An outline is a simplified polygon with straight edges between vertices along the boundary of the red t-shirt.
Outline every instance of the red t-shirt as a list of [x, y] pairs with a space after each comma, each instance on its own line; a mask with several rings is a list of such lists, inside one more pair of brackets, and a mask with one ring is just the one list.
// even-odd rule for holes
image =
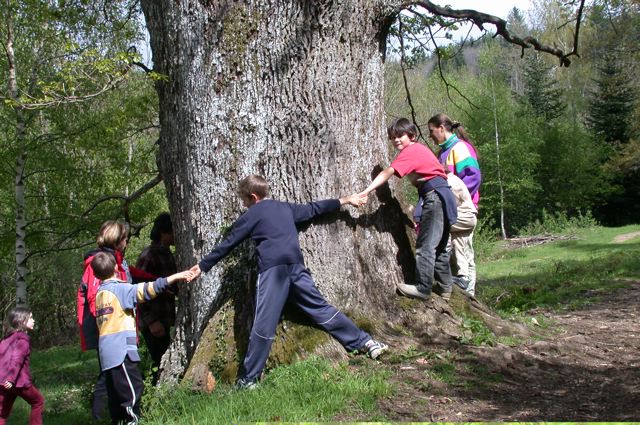
[[395, 175], [401, 178], [407, 175], [414, 186], [419, 186], [423, 182], [416, 184], [417, 179], [429, 180], [435, 177], [442, 177], [446, 179], [446, 175], [443, 167], [439, 162], [434, 154], [424, 145], [420, 143], [413, 143], [400, 151], [400, 152], [390, 165], [395, 171]]

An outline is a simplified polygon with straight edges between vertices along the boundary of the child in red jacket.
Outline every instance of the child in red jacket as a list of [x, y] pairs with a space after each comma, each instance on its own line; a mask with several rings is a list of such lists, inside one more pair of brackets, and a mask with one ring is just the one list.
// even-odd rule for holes
[[24, 307], [15, 307], [7, 316], [4, 326], [5, 337], [0, 342], [0, 425], [4, 425], [11, 411], [16, 398], [20, 396], [31, 405], [31, 411], [29, 425], [41, 425], [45, 401], [43, 396], [33, 384], [30, 371], [30, 339], [26, 332], [34, 329], [35, 323], [31, 311]]

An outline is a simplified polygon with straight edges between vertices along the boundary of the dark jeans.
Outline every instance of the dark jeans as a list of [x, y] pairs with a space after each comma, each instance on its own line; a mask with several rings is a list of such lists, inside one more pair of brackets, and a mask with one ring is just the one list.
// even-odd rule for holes
[[423, 206], [420, 224], [420, 230], [416, 243], [416, 271], [417, 279], [416, 286], [419, 291], [426, 294], [430, 294], [435, 280], [440, 281], [444, 293], [452, 291], [452, 279], [449, 260], [449, 254], [446, 248], [449, 236], [449, 226], [445, 224], [445, 217], [444, 206], [439, 196], [435, 191], [430, 191], [423, 198]]
[[23, 398], [31, 407], [31, 411], [29, 419], [29, 425], [42, 425], [42, 415], [44, 408], [45, 401], [43, 396], [34, 385], [24, 388], [13, 388], [8, 390], [3, 387], [0, 387], [0, 424], [4, 425], [12, 409], [14, 403], [17, 397]]

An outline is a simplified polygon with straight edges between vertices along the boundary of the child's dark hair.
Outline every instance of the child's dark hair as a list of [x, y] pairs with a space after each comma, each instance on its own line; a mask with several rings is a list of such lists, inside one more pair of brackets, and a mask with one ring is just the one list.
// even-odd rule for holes
[[154, 242], [159, 242], [162, 234], [167, 233], [172, 234], [173, 230], [171, 218], [169, 213], [165, 212], [157, 216], [154, 222], [152, 229], [150, 233], [150, 239]]
[[261, 200], [269, 196], [269, 192], [270, 190], [269, 185], [265, 179], [261, 176], [257, 175], [251, 175], [240, 181], [238, 188], [238, 194], [243, 198], [250, 198], [252, 194], [256, 194]]
[[393, 139], [401, 137], [406, 134], [410, 139], [415, 139], [418, 133], [415, 125], [410, 121], [406, 118], [397, 118], [388, 126], [387, 130], [388, 138]]
[[32, 313], [30, 309], [26, 307], [18, 306], [11, 310], [7, 315], [3, 325], [4, 337], [16, 331], [26, 331], [27, 329], [26, 325]]
[[96, 277], [101, 280], [105, 280], [110, 278], [114, 275], [116, 264], [116, 259], [112, 254], [104, 252], [98, 252], [93, 258], [91, 262], [91, 266], [93, 270]]
[[448, 132], [455, 133], [457, 137], [471, 144], [471, 140], [464, 127], [460, 123], [456, 121], [452, 121], [445, 113], [440, 113], [435, 115], [429, 119], [428, 124], [431, 124], [436, 127], [443, 126]]

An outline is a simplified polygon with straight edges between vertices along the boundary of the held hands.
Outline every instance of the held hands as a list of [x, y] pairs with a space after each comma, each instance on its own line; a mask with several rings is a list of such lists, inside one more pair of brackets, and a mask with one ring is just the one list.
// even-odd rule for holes
[[348, 196], [343, 197], [339, 199], [342, 206], [343, 204], [349, 204], [355, 207], [359, 207], [365, 205], [368, 200], [368, 194], [363, 193], [357, 194], [352, 194]]
[[193, 272], [190, 270], [186, 270], [172, 275], [170, 281], [185, 281], [189, 282], [194, 279]]
[[5, 381], [2, 385], [5, 389], [11, 389], [13, 387], [13, 383], [9, 381]]
[[361, 197], [359, 198], [364, 199], [364, 203], [365, 205], [368, 201], [368, 196], [370, 192], [371, 191], [366, 190], [364, 191], [359, 193], [355, 196]]
[[199, 277], [201, 273], [201, 270], [198, 264], [197, 264], [193, 266], [188, 271], [192, 273], [192, 277], [191, 278], [186, 281], [189, 282]]

